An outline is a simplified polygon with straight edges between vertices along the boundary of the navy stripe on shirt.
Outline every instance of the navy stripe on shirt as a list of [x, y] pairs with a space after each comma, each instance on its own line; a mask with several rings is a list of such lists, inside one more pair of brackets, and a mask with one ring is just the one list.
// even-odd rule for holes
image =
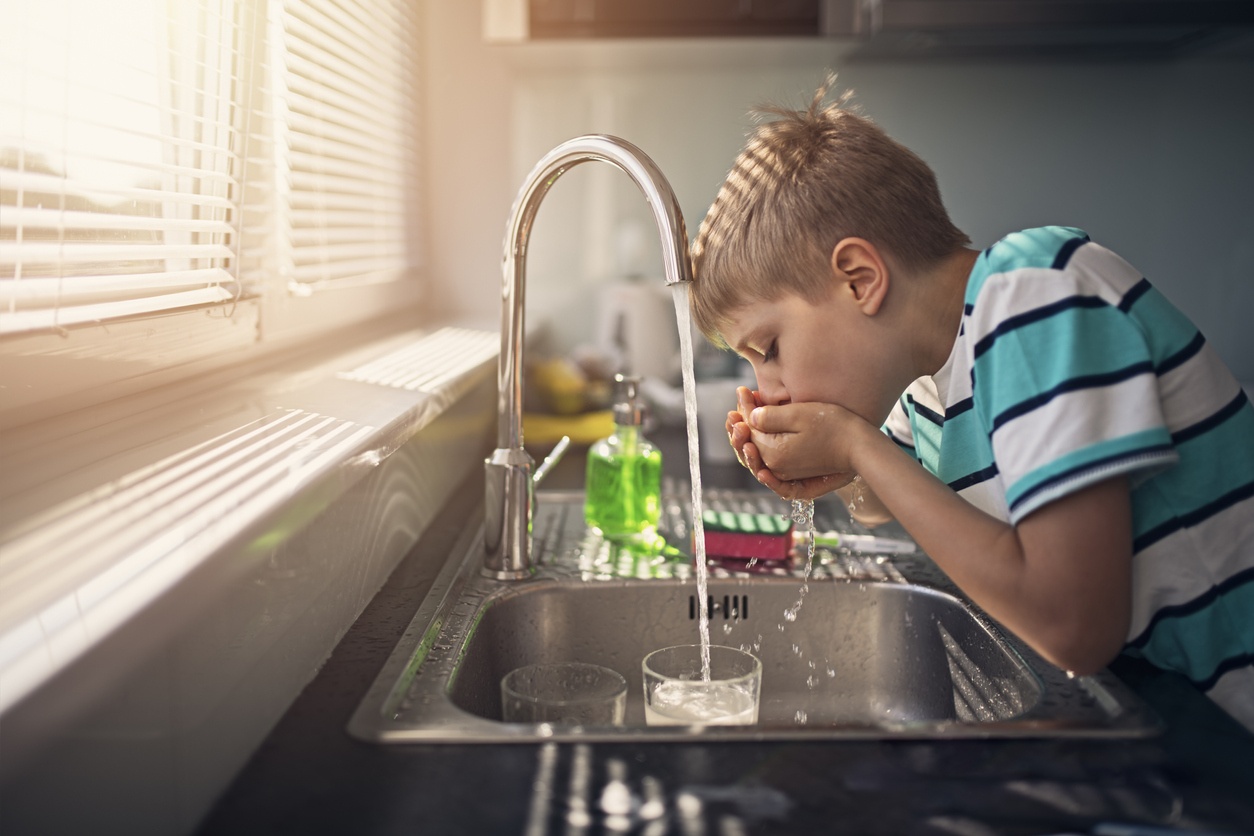
[[1142, 649], [1148, 644], [1157, 625], [1168, 618], [1185, 617], [1206, 609], [1220, 597], [1246, 584], [1254, 581], [1254, 566], [1235, 574], [1209, 589], [1190, 601], [1174, 605], [1166, 606], [1158, 610], [1141, 633], [1126, 644], [1129, 648]]
[[938, 426], [943, 426], [946, 417], [919, 403], [911, 396], [907, 394], [907, 399], [908, 403], [913, 405], [915, 414]]
[[1208, 691], [1215, 686], [1220, 678], [1229, 671], [1244, 667], [1248, 665], [1254, 664], [1254, 653], [1244, 653], [1224, 660], [1219, 664], [1213, 674], [1205, 679], [1193, 683], [1203, 691]]
[[1090, 241], [1089, 237], [1086, 235], [1082, 237], [1073, 238], [1064, 243], [1056, 255], [1052, 264], [1052, 269], [1060, 270], [1065, 268], [1070, 259], [1076, 250], [1081, 246]]
[[1019, 328], [1050, 317], [1063, 311], [1075, 308], [1102, 308], [1108, 306], [1107, 302], [1099, 296], [1085, 295], [1075, 295], [1007, 318], [992, 331], [977, 342], [973, 351], [974, 358], [978, 358], [993, 346], [998, 338]]
[[1207, 432], [1226, 421], [1240, 412], [1247, 402], [1247, 397], [1244, 390], [1239, 390], [1237, 395], [1227, 404], [1208, 417], [1172, 434], [1173, 443], [1181, 444]]
[[1146, 360], [1122, 368], [1099, 374], [1080, 376], [1064, 381], [1055, 387], [1007, 408], [993, 419], [992, 433], [1006, 423], [1046, 404], [1058, 396], [1081, 389], [1108, 386], [1154, 371], [1152, 365]]
[[994, 478], [998, 475], [999, 471], [995, 463], [986, 467], [949, 482], [948, 486], [957, 493], [963, 490]]
[[952, 405], [946, 407], [946, 412], [945, 419], [949, 420], [973, 408], [973, 398], [969, 397], [956, 402]]
[[1164, 444], [1139, 449], [1131, 452], [1122, 452], [1118, 454], [1085, 462], [1075, 467], [1059, 473], [1035, 486], [1016, 499], [1009, 507], [1012, 512], [1034, 497], [1058, 484], [1074, 478], [1076, 474], [1098, 469], [1131, 458], [1137, 458], [1149, 454], [1173, 450], [1172, 445]]
[[1192, 358], [1200, 352], [1206, 341], [1202, 333], [1198, 332], [1190, 342], [1182, 349], [1164, 360], [1157, 370], [1159, 375], [1167, 373]]
[[1140, 298], [1151, 289], [1151, 285], [1143, 276], [1123, 297], [1117, 306], [1120, 311], [1127, 313], [1139, 298]]
[[1139, 553], [1160, 540], [1183, 528], [1194, 526], [1238, 503], [1254, 497], [1254, 477], [1249, 481], [1218, 498], [1186, 514], [1174, 516], [1155, 527], [1143, 533], [1134, 539], [1133, 546], [1134, 553]]

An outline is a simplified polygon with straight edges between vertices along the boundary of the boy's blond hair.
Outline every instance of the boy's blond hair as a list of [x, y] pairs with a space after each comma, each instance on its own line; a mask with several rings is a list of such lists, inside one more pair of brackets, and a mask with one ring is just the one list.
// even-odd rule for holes
[[829, 290], [830, 258], [835, 245], [847, 236], [870, 240], [906, 271], [922, 269], [971, 242], [967, 236], [952, 224], [942, 203], [935, 175], [924, 161], [850, 106], [848, 92], [824, 104], [836, 76], [830, 74], [804, 112], [769, 105], [758, 109], [760, 115], [777, 117], [757, 124], [702, 223], [691, 251], [695, 278], [691, 301], [694, 319], [701, 332], [716, 345], [727, 347], [720, 333], [733, 312], [748, 303], [778, 299], [787, 290], [815, 302]]

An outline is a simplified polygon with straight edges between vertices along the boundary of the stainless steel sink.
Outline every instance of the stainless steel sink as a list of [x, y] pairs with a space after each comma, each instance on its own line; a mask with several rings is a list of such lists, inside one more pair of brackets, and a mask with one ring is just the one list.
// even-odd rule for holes
[[[1119, 681], [1109, 674], [1072, 678], [1041, 659], [963, 600], [924, 554], [896, 555], [890, 559], [819, 550], [807, 581], [803, 565], [759, 571], [716, 567], [708, 588], [712, 642], [753, 649], [763, 663], [762, 702], [756, 726], [646, 727], [643, 716], [640, 664], [645, 653], [663, 646], [698, 641], [696, 583], [683, 556], [632, 555], [611, 548], [583, 532], [579, 494], [544, 495], [536, 529], [543, 556], [541, 571], [530, 581], [496, 581], [480, 575], [481, 544], [465, 537], [465, 554], [449, 563], [351, 721], [350, 731], [363, 739], [384, 742], [498, 742], [561, 738], [586, 740], [811, 739], [854, 737], [1140, 736], [1157, 732], [1157, 720]], [[629, 681], [626, 723], [616, 729], [501, 723], [499, 681], [512, 668], [541, 661], [591, 661], [620, 671]]]

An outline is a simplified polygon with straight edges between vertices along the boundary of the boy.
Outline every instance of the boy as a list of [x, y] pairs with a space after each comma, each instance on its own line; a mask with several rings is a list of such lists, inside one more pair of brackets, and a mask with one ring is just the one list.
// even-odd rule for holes
[[738, 457], [764, 484], [784, 498], [811, 498], [837, 490], [866, 525], [896, 518], [964, 593], [1054, 664], [1082, 675], [1100, 670], [1123, 650], [1185, 675], [1248, 728], [1254, 730], [1254, 409], [1235, 380], [1195, 328], [1129, 265], [1073, 228], [1052, 227], [1013, 233], [980, 254], [947, 217], [933, 173], [923, 161], [845, 105], [848, 96], [825, 106], [826, 84], [804, 112], [768, 109], [776, 118], [758, 125], [705, 218], [693, 246], [692, 315], [706, 337], [750, 360], [759, 391], [742, 390], [726, 427]]

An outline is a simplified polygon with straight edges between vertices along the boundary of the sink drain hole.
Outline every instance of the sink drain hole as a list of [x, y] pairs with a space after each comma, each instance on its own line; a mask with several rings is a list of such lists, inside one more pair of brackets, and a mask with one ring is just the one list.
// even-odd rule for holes
[[[721, 613], [724, 620], [742, 620], [748, 617], [749, 600], [747, 595], [724, 595], [720, 597], [709, 594], [707, 598], [707, 610], [709, 619], [713, 620], [717, 614]], [[697, 620], [699, 613], [698, 600], [696, 595], [690, 595], [688, 603], [689, 615], [690, 620]]]

